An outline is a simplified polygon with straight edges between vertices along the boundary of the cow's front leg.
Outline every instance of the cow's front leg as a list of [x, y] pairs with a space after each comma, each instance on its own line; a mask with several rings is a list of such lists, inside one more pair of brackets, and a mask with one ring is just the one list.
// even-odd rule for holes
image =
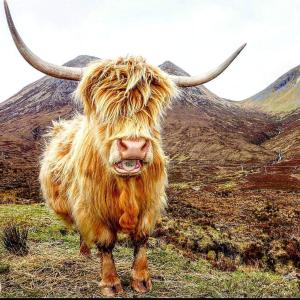
[[132, 238], [134, 245], [134, 260], [132, 268], [131, 279], [131, 286], [136, 292], [143, 293], [150, 291], [152, 289], [152, 285], [148, 268], [147, 252], [147, 242], [148, 238], [139, 239], [139, 240]]
[[113, 257], [112, 251], [114, 247], [114, 244], [113, 246], [105, 247], [98, 244], [97, 243], [97, 247], [100, 253], [101, 261], [101, 267], [102, 273], [100, 285], [102, 294], [105, 296], [114, 296], [118, 294], [122, 294], [123, 293], [123, 289], [119, 277], [118, 277]]

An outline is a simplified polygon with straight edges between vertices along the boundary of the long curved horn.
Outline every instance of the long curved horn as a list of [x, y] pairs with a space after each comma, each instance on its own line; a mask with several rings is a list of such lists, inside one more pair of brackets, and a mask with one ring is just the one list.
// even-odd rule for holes
[[172, 80], [176, 83], [177, 86], [182, 87], [188, 87], [200, 85], [210, 81], [218, 76], [228, 67], [244, 48], [246, 45], [246, 43], [240, 47], [226, 60], [220, 65], [216, 68], [204, 74], [196, 76], [179, 76], [171, 75]]
[[62, 79], [66, 79], [79, 81], [81, 79], [83, 72], [83, 68], [78, 68], [62, 66], [55, 65], [47, 62], [43, 60], [33, 53], [26, 45], [21, 38], [16, 29], [10, 13], [10, 11], [6, 0], [4, 0], [4, 6], [7, 20], [10, 31], [16, 46], [20, 53], [28, 63], [38, 70], [50, 76]]

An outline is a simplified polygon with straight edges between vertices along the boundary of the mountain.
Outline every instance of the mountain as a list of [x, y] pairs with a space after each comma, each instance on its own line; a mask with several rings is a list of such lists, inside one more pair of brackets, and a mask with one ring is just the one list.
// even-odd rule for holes
[[280, 77], [274, 82], [262, 91], [251, 97], [238, 103], [242, 107], [248, 109], [253, 109], [257, 111], [264, 112], [277, 116], [278, 121], [278, 134], [272, 139], [267, 141], [264, 144], [265, 149], [273, 151], [277, 153], [282, 153], [286, 157], [298, 157], [300, 152], [300, 72], [300, 64]]
[[[253, 113], [240, 108], [238, 105], [233, 102], [225, 100], [217, 96], [203, 86], [184, 88], [180, 90], [180, 95], [174, 102], [172, 108], [167, 115], [164, 129], [166, 148], [172, 159], [184, 160], [213, 161], [224, 162], [229, 161], [233, 162], [246, 161], [261, 161], [272, 159], [273, 153], [267, 151], [260, 145], [265, 141], [269, 139], [277, 134], [277, 125], [276, 120], [263, 113]], [[171, 62], [166, 62], [159, 67], [170, 74], [177, 75], [189, 75]], [[184, 151], [178, 151], [179, 148]]]
[[[286, 128], [286, 136], [282, 136], [282, 144], [288, 136], [289, 119], [284, 123], [276, 118], [265, 113], [246, 109], [233, 102], [222, 99], [203, 86], [189, 88], [181, 89], [178, 97], [173, 102], [172, 109], [168, 111], [164, 124], [163, 133], [163, 142], [165, 150], [171, 158], [170, 169], [170, 182], [177, 182], [189, 176], [195, 180], [200, 180], [205, 176], [209, 176], [209, 172], [200, 171], [200, 164], [221, 165], [232, 163], [236, 164], [253, 163], [269, 163], [276, 159], [278, 147], [271, 143], [277, 136], [277, 143], [281, 143], [280, 136], [282, 128]], [[0, 168], [1, 172], [0, 183], [0, 196], [5, 199], [11, 197], [21, 199], [25, 202], [31, 199], [39, 199], [39, 187], [38, 180], [39, 159], [43, 146], [42, 136], [52, 121], [61, 118], [71, 118], [77, 111], [81, 111], [81, 107], [72, 100], [72, 95], [77, 85], [76, 82], [44, 77], [27, 86], [11, 98], [0, 104], [0, 121], [1, 125], [0, 148]], [[165, 61], [160, 67], [170, 74], [181, 75], [187, 75], [186, 72], [171, 62]], [[87, 56], [79, 56], [65, 65], [72, 66], [83, 66], [98, 58]], [[298, 155], [294, 152], [290, 155]]]
[[280, 126], [278, 126], [278, 134], [271, 140], [267, 141], [263, 146], [267, 149], [278, 153], [280, 152], [286, 157], [298, 157], [300, 154], [300, 107], [294, 111], [288, 114], [281, 118], [280, 122]]
[[300, 108], [300, 64], [286, 73], [280, 77], [274, 82], [262, 91], [251, 97], [240, 102], [241, 106], [245, 108], [252, 108], [260, 110], [266, 112], [276, 114], [285, 115], [296, 110]]
[[[0, 121], [1, 125], [0, 148], [0, 169], [1, 173], [0, 186], [0, 195], [7, 195], [3, 192], [9, 191], [8, 194], [25, 195], [26, 200], [32, 198], [37, 199], [39, 196], [39, 187], [37, 179], [38, 175], [38, 165], [43, 143], [41, 137], [53, 120], [61, 118], [70, 118], [79, 108], [72, 99], [72, 94], [77, 86], [75, 81], [61, 80], [46, 76], [30, 84], [13, 96], [0, 104]], [[82, 55], [64, 65], [71, 66], [78, 66], [83, 67], [96, 58]]]

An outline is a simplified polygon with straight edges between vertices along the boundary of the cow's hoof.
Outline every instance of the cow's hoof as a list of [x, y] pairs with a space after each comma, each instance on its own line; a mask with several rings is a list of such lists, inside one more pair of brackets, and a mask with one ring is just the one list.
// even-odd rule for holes
[[144, 293], [148, 292], [152, 290], [152, 286], [151, 279], [149, 278], [147, 279], [132, 279], [131, 284], [132, 289], [137, 292], [140, 293]]
[[117, 295], [123, 294], [124, 292], [124, 291], [121, 284], [120, 280], [117, 280], [114, 282], [101, 281], [100, 284], [101, 292], [103, 296], [113, 297]]

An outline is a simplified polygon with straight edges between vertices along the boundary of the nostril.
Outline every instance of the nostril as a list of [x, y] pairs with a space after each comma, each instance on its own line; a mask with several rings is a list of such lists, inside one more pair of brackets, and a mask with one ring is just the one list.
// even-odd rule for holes
[[118, 142], [118, 146], [120, 151], [126, 151], [128, 148], [128, 146], [124, 143], [122, 139], [119, 139]]
[[145, 141], [141, 148], [141, 152], [142, 150], [143, 152], [147, 150], [149, 143], [149, 141]]

